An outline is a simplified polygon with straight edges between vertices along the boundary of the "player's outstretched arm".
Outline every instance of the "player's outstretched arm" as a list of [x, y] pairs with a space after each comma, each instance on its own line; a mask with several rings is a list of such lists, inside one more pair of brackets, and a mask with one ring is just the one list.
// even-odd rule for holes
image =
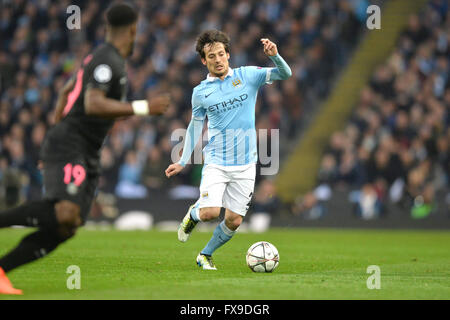
[[161, 115], [166, 111], [170, 103], [170, 99], [169, 95], [162, 95], [154, 97], [149, 100], [139, 100], [131, 102], [124, 102], [112, 99], [106, 97], [106, 94], [102, 89], [90, 88], [86, 91], [85, 98], [85, 110], [86, 114], [96, 116], [107, 118], [116, 118], [135, 115], [141, 116], [152, 115]]
[[264, 47], [264, 53], [273, 61], [276, 66], [271, 72], [270, 77], [270, 81], [277, 80], [285, 80], [289, 78], [292, 74], [292, 72], [289, 66], [281, 56], [279, 55], [276, 44], [264, 37], [261, 41]]
[[185, 166], [187, 162], [190, 158], [195, 146], [199, 139], [201, 135], [203, 127], [203, 120], [197, 119], [199, 118], [192, 117], [191, 121], [187, 129], [186, 134], [182, 155], [180, 160], [176, 163], [171, 164], [165, 171], [166, 176], [169, 178], [179, 173]]

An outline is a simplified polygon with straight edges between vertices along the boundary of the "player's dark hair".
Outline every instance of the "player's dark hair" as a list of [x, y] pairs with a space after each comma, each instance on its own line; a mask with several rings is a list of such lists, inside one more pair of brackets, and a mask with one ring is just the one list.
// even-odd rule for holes
[[131, 4], [125, 3], [114, 3], [107, 9], [106, 14], [106, 19], [108, 24], [113, 27], [119, 27], [128, 26], [136, 22], [138, 18], [137, 10], [130, 5]]
[[229, 36], [225, 33], [221, 31], [217, 30], [207, 30], [198, 36], [196, 44], [196, 50], [202, 58], [205, 58], [205, 54], [204, 49], [205, 45], [211, 44], [217, 42], [219, 42], [223, 44], [226, 52], [229, 53], [230, 51], [230, 40]]

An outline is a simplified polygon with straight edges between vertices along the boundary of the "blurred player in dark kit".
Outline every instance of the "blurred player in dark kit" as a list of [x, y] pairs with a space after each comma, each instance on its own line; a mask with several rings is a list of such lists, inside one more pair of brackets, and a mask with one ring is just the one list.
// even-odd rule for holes
[[74, 236], [77, 228], [84, 224], [89, 213], [100, 173], [100, 150], [105, 139], [116, 118], [135, 115], [142, 116], [164, 114], [170, 102], [168, 95], [155, 96], [149, 100], [125, 101], [127, 84], [127, 77], [125, 69], [125, 59], [132, 54], [136, 33], [138, 15], [133, 7], [125, 3], [115, 3], [110, 6], [106, 13], [107, 26], [106, 41], [84, 59], [80, 68], [60, 92], [56, 105], [56, 124], [48, 133], [41, 149], [45, 194], [42, 200], [28, 203], [0, 213], [0, 228], [16, 225], [36, 227], [37, 230], [23, 238], [16, 248], [0, 258], [0, 294], [22, 294], [22, 291], [14, 288], [5, 274], [20, 266], [45, 256], [52, 251], [60, 244]]

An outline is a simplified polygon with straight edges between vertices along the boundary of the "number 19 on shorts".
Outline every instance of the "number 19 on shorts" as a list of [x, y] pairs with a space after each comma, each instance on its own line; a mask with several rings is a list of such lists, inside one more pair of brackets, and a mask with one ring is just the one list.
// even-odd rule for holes
[[83, 166], [82, 166], [78, 164], [74, 165], [70, 163], [68, 163], [63, 167], [64, 173], [64, 178], [63, 180], [66, 185], [69, 185], [72, 181], [73, 179], [73, 184], [77, 187], [78, 187], [82, 184], [86, 177], [86, 171]]

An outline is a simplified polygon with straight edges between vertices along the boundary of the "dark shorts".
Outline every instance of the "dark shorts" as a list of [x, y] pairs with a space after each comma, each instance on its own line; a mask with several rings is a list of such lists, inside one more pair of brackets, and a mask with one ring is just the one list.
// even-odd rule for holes
[[84, 224], [90, 211], [94, 198], [98, 181], [98, 175], [88, 174], [88, 169], [84, 160], [80, 158], [73, 158], [72, 160], [64, 161], [45, 161], [43, 170], [44, 198], [51, 200], [67, 200], [75, 203], [80, 206], [80, 215]]
[[53, 128], [47, 135], [41, 149], [41, 158], [43, 162], [43, 170], [44, 198], [51, 200], [67, 200], [75, 203], [80, 206], [80, 214], [84, 224], [90, 211], [95, 195], [100, 173], [100, 162], [98, 150], [91, 147], [89, 143], [79, 135], [73, 132], [75, 130], [65, 123], [63, 123]]

